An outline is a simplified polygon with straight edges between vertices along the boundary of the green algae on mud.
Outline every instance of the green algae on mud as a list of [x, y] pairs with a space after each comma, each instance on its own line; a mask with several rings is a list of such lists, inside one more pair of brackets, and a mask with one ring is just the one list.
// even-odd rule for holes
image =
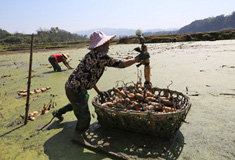
[[[65, 135], [73, 135], [74, 137], [73, 128], [68, 131], [62, 128], [67, 126], [67, 122], [73, 121], [68, 128], [74, 127], [75, 121], [76, 119], [72, 112], [65, 115], [65, 122], [59, 124], [59, 128], [48, 131], [44, 131], [39, 134], [35, 134], [36, 129], [40, 128], [52, 118], [51, 112], [37, 117], [35, 121], [30, 121], [26, 126], [20, 125], [13, 127], [7, 127], [18, 118], [25, 113], [25, 109], [26, 97], [22, 97], [18, 99], [17, 90], [27, 90], [29, 54], [23, 54], [3, 55], [1, 58], [0, 75], [9, 74], [12, 76], [0, 79], [0, 112], [2, 116], [0, 123], [2, 129], [0, 130], [1, 139], [5, 139], [0, 142], [2, 151], [0, 155], [0, 159], [20, 159], [20, 157], [29, 157], [38, 159], [45, 159], [52, 157], [44, 154], [45, 147], [43, 145], [50, 137], [59, 133], [59, 137], [63, 137], [60, 141], [64, 144], [59, 151], [56, 149], [57, 157], [64, 153], [63, 151], [66, 144], [68, 149], [70, 144], [69, 137]], [[56, 51], [52, 52], [46, 52], [38, 53], [33, 55], [33, 60], [31, 85], [31, 89], [40, 88], [48, 86], [52, 86], [51, 90], [38, 94], [30, 95], [30, 102], [29, 113], [41, 110], [44, 104], [49, 102], [52, 94], [56, 95], [54, 99], [57, 103], [59, 108], [68, 103], [68, 101], [65, 95], [64, 86], [66, 81], [72, 70], [67, 70], [65, 66], [61, 65], [63, 72], [53, 72], [49, 65], [48, 58], [51, 54], [59, 52]], [[80, 49], [78, 50], [67, 50], [66, 52], [70, 53], [72, 59], [71, 64], [75, 68], [79, 61], [89, 50], [84, 49]], [[94, 97], [96, 92], [89, 90], [89, 94]], [[90, 101], [89, 103], [90, 109], [93, 114], [94, 109], [92, 106]], [[16, 152], [9, 154], [8, 150], [16, 150]], [[76, 158], [76, 151], [71, 155]], [[78, 146], [73, 146], [74, 150], [76, 150]], [[90, 157], [94, 157], [95, 155], [90, 154]], [[48, 152], [53, 155], [52, 151]], [[92, 122], [96, 121], [92, 118]], [[105, 158], [101, 154], [100, 157]], [[85, 152], [89, 152], [87, 149]], [[84, 157], [81, 154], [80, 157]]]
[[[165, 155], [155, 155], [156, 159], [167, 159], [166, 155], [171, 153], [172, 159], [234, 159], [234, 133], [233, 129], [235, 126], [234, 111], [234, 96], [224, 95], [220, 95], [220, 93], [234, 93], [234, 80], [235, 68], [220, 67], [224, 65], [234, 66], [234, 52], [235, 40], [231, 41], [194, 42], [147, 44], [151, 55], [151, 80], [154, 86], [165, 88], [173, 81], [170, 89], [185, 93], [187, 86], [189, 94], [198, 94], [198, 96], [190, 96], [192, 107], [186, 119], [190, 124], [183, 124], [180, 129], [180, 135], [172, 144], [171, 148], [167, 148], [161, 152]], [[11, 75], [11, 77], [7, 77], [0, 79], [0, 123], [0, 139], [0, 159], [75, 159], [79, 157], [81, 159], [111, 159], [107, 155], [91, 151], [80, 146], [73, 145], [70, 140], [77, 137], [74, 131], [76, 119], [72, 111], [66, 114], [62, 123], [55, 120], [49, 125], [48, 129], [37, 133], [36, 129], [40, 128], [52, 119], [51, 111], [44, 115], [37, 117], [35, 121], [31, 121], [25, 126], [6, 127], [22, 114], [24, 116], [26, 99], [25, 96], [16, 100], [18, 90], [26, 89], [27, 84], [29, 53], [23, 54], [2, 55], [0, 61], [0, 75]], [[70, 53], [72, 59], [71, 66], [76, 67], [80, 59], [89, 51], [83, 48], [77, 49], [59, 51], [41, 52], [33, 55], [33, 73], [32, 71], [31, 89], [52, 86], [51, 90], [30, 96], [30, 112], [41, 109], [45, 103], [49, 103], [51, 94], [57, 95], [55, 98], [59, 108], [68, 103], [65, 93], [64, 88], [65, 83], [72, 70], [68, 70], [62, 65], [63, 72], [59, 73], [53, 73], [48, 61], [49, 54], [60, 52], [66, 52]], [[107, 68], [103, 75], [97, 84], [101, 90], [106, 90], [116, 86], [116, 81], [121, 80], [125, 82], [137, 81], [137, 70], [134, 64], [132, 67], [121, 69], [111, 68]], [[132, 49], [139, 45], [131, 44], [133, 45], [119, 45], [111, 46], [109, 54], [114, 57], [123, 58], [137, 55]], [[142, 148], [135, 142], [127, 141], [124, 136], [120, 141], [125, 141], [133, 144], [124, 146], [121, 143], [116, 147], [125, 150], [135, 150], [132, 156], [132, 159], [144, 156], [137, 152]], [[95, 90], [90, 90], [89, 110], [95, 115], [91, 100], [96, 94]], [[91, 123], [96, 122], [96, 117], [92, 119]], [[139, 68], [143, 71], [143, 66]]]

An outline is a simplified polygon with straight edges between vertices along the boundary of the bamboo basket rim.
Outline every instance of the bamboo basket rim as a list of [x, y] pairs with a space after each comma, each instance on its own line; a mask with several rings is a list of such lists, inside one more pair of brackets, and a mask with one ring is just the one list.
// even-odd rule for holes
[[[166, 112], [154, 112], [146, 111], [148, 112], [142, 111], [130, 110], [118, 108], [105, 106], [101, 106], [101, 104], [97, 102], [100, 97], [100, 95], [95, 96], [92, 101], [92, 103], [94, 106], [99, 108], [105, 110], [118, 113], [127, 114], [139, 115], [146, 116], [150, 114], [154, 115], [155, 116], [162, 116], [173, 115], [177, 115], [190, 109], [191, 107], [190, 98], [182, 93], [177, 91], [164, 88], [153, 87], [152, 89], [164, 91], [171, 92], [172, 94], [176, 94], [180, 95], [185, 98], [187, 102], [184, 104], [182, 108], [177, 110], [174, 112], [164, 113]], [[110, 92], [114, 89], [109, 89], [108, 92]], [[120, 87], [118, 88], [122, 88], [124, 87]]]

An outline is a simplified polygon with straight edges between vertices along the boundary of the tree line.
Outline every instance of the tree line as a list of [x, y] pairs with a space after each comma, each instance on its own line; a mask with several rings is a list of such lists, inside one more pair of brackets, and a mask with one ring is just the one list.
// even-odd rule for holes
[[183, 27], [178, 30], [174, 31], [169, 31], [151, 32], [145, 32], [144, 34], [145, 36], [160, 35], [170, 35], [177, 34], [194, 33], [203, 32], [218, 31], [235, 29], [235, 12], [231, 13], [233, 14], [227, 16], [221, 15], [215, 17], [211, 17], [201, 20], [196, 20], [191, 23], [190, 24]]
[[210, 17], [202, 20], [198, 20], [194, 21], [190, 24], [185, 26], [178, 30], [177, 34], [188, 33], [206, 32], [213, 31], [217, 31], [233, 29], [235, 28], [235, 12], [231, 13], [233, 14], [227, 16], [221, 15], [214, 17]]
[[[87, 35], [80, 35], [73, 33], [60, 29], [57, 27], [52, 27], [49, 29], [41, 29], [41, 28], [36, 31], [37, 32], [34, 36], [34, 43], [43, 43], [60, 42], [64, 42], [81, 41], [88, 40]], [[31, 35], [29, 35], [21, 33], [16, 33], [12, 34], [6, 31], [7, 30], [0, 29], [0, 43], [3, 44], [7, 43], [8, 44], [22, 44], [26, 43], [26, 44], [31, 42]]]

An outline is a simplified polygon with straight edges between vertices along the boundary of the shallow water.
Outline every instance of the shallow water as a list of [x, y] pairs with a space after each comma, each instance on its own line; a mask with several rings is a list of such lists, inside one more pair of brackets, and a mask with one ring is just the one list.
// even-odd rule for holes
[[[234, 96], [229, 96], [220, 95], [220, 93], [228, 93], [235, 94], [235, 84], [234, 80], [235, 72], [235, 68], [223, 67], [223, 65], [234, 66], [235, 52], [235, 41], [194, 42], [152, 44], [148, 44], [149, 51], [151, 55], [151, 80], [154, 86], [165, 88], [173, 81], [169, 88], [186, 94], [186, 86], [190, 95], [197, 93], [200, 96], [191, 96], [192, 107], [186, 119], [190, 124], [183, 124], [180, 130], [180, 143], [181, 148], [180, 153], [172, 154], [170, 159], [234, 159], [235, 141], [234, 126], [235, 128], [234, 107]], [[77, 136], [73, 131], [76, 123], [76, 119], [72, 112], [68, 113], [64, 116], [65, 120], [59, 124], [57, 120], [52, 122], [50, 130], [46, 130], [38, 133], [36, 129], [40, 128], [52, 119], [51, 111], [47, 114], [36, 117], [36, 121], [29, 121], [27, 125], [16, 125], [12, 127], [7, 127], [18, 118], [25, 113], [26, 97], [18, 98], [17, 91], [27, 89], [29, 57], [29, 53], [25, 54], [2, 55], [0, 59], [0, 75], [12, 75], [0, 79], [0, 139], [0, 159], [105, 159], [109, 159], [107, 155], [100, 153], [91, 151], [80, 146], [73, 145], [70, 140]], [[34, 53], [33, 60], [31, 86], [31, 90], [51, 86], [51, 89], [43, 93], [38, 93], [30, 96], [30, 107], [29, 112], [42, 109], [43, 105], [48, 103], [52, 99], [57, 102], [57, 109], [68, 103], [64, 90], [64, 85], [72, 70], [67, 70], [65, 66], [61, 65], [63, 72], [59, 73], [53, 73], [48, 61], [49, 56], [54, 53], [58, 53], [61, 51], [51, 51], [47, 52]], [[126, 69], [107, 68], [97, 85], [102, 90], [107, 90], [117, 85], [117, 81], [132, 82], [136, 82], [137, 78], [137, 67], [134, 65]], [[132, 49], [138, 46], [136, 43], [129, 45], [119, 45], [111, 46], [109, 53], [112, 57], [123, 58], [137, 55]], [[89, 51], [86, 49], [70, 49], [60, 53], [70, 53], [72, 59], [71, 66], [76, 67], [80, 59]], [[89, 91], [90, 96], [89, 105], [90, 110], [95, 116], [90, 123], [96, 122], [96, 117], [91, 101], [96, 94], [94, 90]], [[163, 159], [167, 157], [156, 155], [155, 159]], [[132, 158], [139, 157], [136, 153]], [[166, 154], [172, 150], [164, 151]], [[143, 65], [139, 69], [143, 71]], [[49, 95], [57, 95], [53, 98]]]

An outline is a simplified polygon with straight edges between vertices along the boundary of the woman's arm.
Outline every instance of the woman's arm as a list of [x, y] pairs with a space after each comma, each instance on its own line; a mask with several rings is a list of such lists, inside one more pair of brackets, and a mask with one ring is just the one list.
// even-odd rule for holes
[[142, 60], [147, 59], [145, 58], [149, 58], [149, 55], [142, 55], [140, 54], [136, 56], [136, 57], [128, 59], [122, 60], [120, 60], [112, 58], [107, 55], [106, 56], [107, 62], [106, 66], [113, 67], [121, 68], [125, 68], [130, 66], [134, 64], [134, 63], [141, 62], [142, 64]]
[[134, 58], [129, 59], [125, 60], [123, 60], [123, 68], [130, 66], [137, 62], [143, 63], [145, 59], [150, 58], [150, 55], [148, 54], [143, 54], [141, 53]]
[[108, 92], [109, 91], [100, 91], [97, 85], [95, 85], [94, 88], [97, 93], [98, 94], [102, 97], [109, 97], [110, 96]]
[[128, 67], [134, 64], [135, 63], [140, 61], [136, 58], [130, 58], [132, 59], [123, 60], [124, 65], [123, 68]]
[[94, 86], [95, 91], [96, 91], [99, 95], [100, 91], [97, 85]]
[[64, 65], [69, 69], [73, 69], [70, 64], [65, 61], [63, 61]]

